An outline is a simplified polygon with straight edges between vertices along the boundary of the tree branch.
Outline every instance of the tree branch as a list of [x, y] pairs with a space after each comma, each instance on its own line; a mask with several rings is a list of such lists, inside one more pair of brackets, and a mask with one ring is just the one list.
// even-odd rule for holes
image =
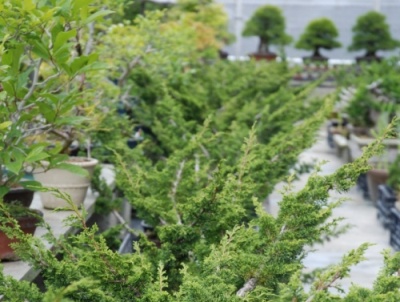
[[236, 294], [239, 297], [244, 297], [248, 292], [253, 291], [256, 286], [257, 280], [256, 278], [252, 278], [248, 280], [241, 289], [238, 290]]
[[177, 209], [176, 197], [178, 186], [182, 178], [182, 174], [185, 164], [185, 160], [183, 160], [180, 164], [180, 166], [176, 174], [176, 178], [174, 182], [173, 183], [171, 194], [171, 199], [173, 203], [173, 207], [176, 213], [178, 224], [181, 225], [182, 223], [182, 221]]
[[94, 38], [94, 22], [92, 22], [88, 24], [89, 31], [88, 32], [89, 37], [88, 38], [87, 42], [85, 46], [84, 55], [89, 55], [91, 53], [93, 46]]
[[18, 111], [21, 111], [25, 106], [26, 101], [31, 97], [37, 85], [38, 79], [39, 77], [40, 67], [42, 63], [42, 59], [40, 58], [37, 63], [37, 64], [34, 69], [34, 74], [31, 86], [30, 86], [29, 90], [25, 96], [24, 96], [23, 100], [19, 103], [18, 107]]
[[[121, 87], [124, 85], [125, 81], [129, 75], [129, 74], [134, 67], [139, 63], [143, 56], [144, 55], [138, 55], [129, 62], [121, 75], [118, 80], [118, 86]], [[148, 45], [144, 53], [145, 54], [152, 52], [153, 50], [150, 45]]]

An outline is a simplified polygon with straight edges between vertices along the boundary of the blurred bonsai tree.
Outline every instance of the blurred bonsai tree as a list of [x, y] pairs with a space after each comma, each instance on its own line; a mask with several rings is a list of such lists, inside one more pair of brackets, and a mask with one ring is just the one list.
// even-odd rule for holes
[[373, 58], [377, 59], [377, 51], [382, 50], [392, 50], [399, 46], [400, 42], [392, 38], [389, 28], [389, 26], [384, 15], [378, 12], [371, 11], [359, 17], [352, 29], [353, 33], [353, 37], [352, 44], [348, 48], [349, 51], [366, 50], [364, 57], [367, 58]]
[[330, 19], [326, 18], [320, 18], [311, 21], [307, 26], [305, 30], [300, 37], [295, 46], [295, 47], [299, 49], [312, 50], [313, 52], [311, 58], [315, 59], [319, 59], [324, 58], [320, 53], [320, 49], [325, 49], [329, 50], [340, 47], [342, 44], [335, 39], [338, 37], [338, 31], [334, 23]]
[[258, 54], [271, 54], [270, 49], [270, 45], [287, 45], [292, 41], [292, 37], [285, 33], [285, 19], [280, 8], [276, 6], [269, 5], [265, 5], [257, 9], [250, 19], [246, 22], [245, 27], [243, 32], [243, 36], [258, 36], [259, 38]]
[[195, 0], [178, 0], [176, 5], [171, 10], [169, 14], [173, 19], [178, 20], [182, 18], [192, 20], [193, 25], [188, 24], [188, 26], [194, 26], [200, 33], [208, 33], [209, 36], [214, 36], [218, 43], [218, 47], [223, 47], [224, 45], [232, 43], [234, 40], [234, 35], [229, 32], [227, 27], [228, 21], [228, 17], [221, 4], [217, 4], [214, 0], [205, 0], [201, 1]]

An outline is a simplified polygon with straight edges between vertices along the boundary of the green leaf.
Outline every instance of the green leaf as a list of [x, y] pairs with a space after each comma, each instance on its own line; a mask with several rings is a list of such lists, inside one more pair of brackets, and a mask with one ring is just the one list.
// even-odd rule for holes
[[31, 43], [33, 46], [33, 52], [43, 59], [47, 60], [50, 58], [50, 54], [48, 49], [43, 43], [41, 40], [35, 40], [37, 39], [33, 40], [32, 39]]
[[9, 188], [6, 186], [0, 185], [0, 200], [2, 200], [4, 196], [5, 195], [9, 192]]
[[103, 70], [107, 68], [107, 65], [104, 63], [100, 62], [96, 62], [88, 65], [84, 67], [80, 70], [81, 73], [90, 71]]
[[12, 123], [11, 121], [7, 121], [0, 124], [0, 130], [4, 129], [9, 127]]
[[74, 59], [70, 65], [70, 69], [73, 74], [75, 74], [79, 72], [81, 68], [83, 68], [88, 62], [88, 57], [86, 56], [82, 56]]
[[68, 44], [64, 44], [59, 48], [55, 51], [53, 53], [54, 58], [56, 62], [60, 65], [61, 65], [67, 62], [69, 59], [71, 55], [70, 52], [70, 44], [72, 43], [66, 43]]
[[56, 52], [67, 43], [68, 40], [76, 36], [76, 29], [75, 29], [68, 31], [64, 32], [60, 32], [58, 33], [54, 43], [53, 51]]
[[64, 162], [57, 165], [56, 167], [60, 169], [66, 170], [73, 173], [81, 176], [88, 177], [89, 175], [88, 171], [81, 167], [73, 164], [67, 163]]
[[17, 161], [12, 161], [5, 163], [5, 166], [8, 171], [13, 172], [11, 173], [18, 175], [21, 170], [23, 165], [23, 161], [15, 160]]
[[31, 150], [25, 160], [27, 161], [25, 162], [31, 163], [36, 162], [47, 158], [50, 156], [45, 152], [43, 152], [44, 148], [44, 146], [40, 145], [42, 146], [38, 146]]
[[32, 190], [38, 190], [38, 188], [42, 187], [42, 185], [41, 183], [37, 181], [30, 180], [28, 181], [21, 181], [19, 182], [24, 188]]
[[83, 122], [88, 121], [88, 119], [87, 117], [79, 116], [72, 116], [68, 117], [65, 117], [56, 119], [53, 123], [57, 126], [68, 125], [78, 126], [82, 124]]
[[23, 9], [27, 11], [31, 11], [31, 10], [35, 9], [35, 5], [32, 0], [24, 0], [23, 3]]
[[108, 10], [100, 10], [102, 11], [97, 11], [97, 12], [91, 15], [85, 20], [82, 21], [82, 23], [83, 25], [88, 24], [100, 18], [108, 15], [114, 13], [114, 11]]
[[13, 48], [7, 50], [2, 56], [2, 61], [3, 65], [7, 65], [11, 67], [11, 69], [9, 69], [10, 74], [15, 75], [19, 74], [20, 63], [24, 50], [24, 48], [22, 44], [13, 45]]
[[47, 102], [43, 101], [39, 102], [37, 102], [37, 106], [40, 110], [40, 113], [45, 117], [47, 121], [52, 122], [54, 121], [56, 114], [56, 113], [52, 105]]
[[7, 93], [10, 96], [14, 96], [15, 92], [14, 85], [13, 85], [14, 83], [10, 81], [6, 82], [3, 82], [2, 84], [3, 88]]

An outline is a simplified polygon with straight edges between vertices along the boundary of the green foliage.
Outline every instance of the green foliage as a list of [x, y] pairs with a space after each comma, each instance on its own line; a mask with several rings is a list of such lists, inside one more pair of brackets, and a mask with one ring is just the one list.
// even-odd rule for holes
[[93, 73], [104, 67], [98, 60], [98, 55], [92, 52], [90, 43], [86, 43], [85, 29], [112, 12], [107, 10], [96, 10], [96, 5], [90, 1], [82, 3], [78, 1], [36, 1], [32, 0], [24, 1], [7, 0], [1, 3], [2, 18], [0, 20], [0, 58], [0, 80], [1, 84], [0, 99], [0, 134], [3, 138], [0, 144], [0, 167], [8, 171], [7, 178], [0, 174], [0, 182], [7, 186], [19, 181], [24, 174], [26, 165], [34, 166], [46, 159], [53, 167], [67, 159], [58, 153], [68, 153], [69, 146], [87, 130], [91, 129], [90, 121], [96, 120], [92, 99], [95, 94], [88, 86], [85, 80]]
[[290, 36], [285, 33], [285, 20], [281, 10], [279, 7], [271, 5], [266, 5], [258, 8], [254, 13], [250, 19], [246, 22], [245, 27], [243, 31], [243, 36], [256, 36], [260, 38], [260, 42], [258, 50], [259, 53], [269, 53], [269, 45], [285, 45], [290, 43], [292, 39]]
[[389, 176], [387, 182], [387, 184], [397, 192], [400, 191], [400, 156], [397, 156], [395, 160], [390, 164], [389, 169]]
[[374, 126], [374, 122], [371, 121], [369, 113], [370, 113], [371, 104], [373, 103], [373, 97], [369, 93], [368, 89], [364, 86], [365, 87], [359, 87], [353, 98], [350, 101], [348, 105], [345, 110], [351, 122], [354, 126], [367, 127]]
[[95, 213], [100, 214], [107, 214], [114, 210], [119, 208], [122, 203], [122, 199], [115, 197], [113, 191], [104, 179], [101, 178], [101, 167], [96, 165], [91, 181], [91, 187], [94, 192], [98, 193], [98, 197], [96, 198], [95, 209]]
[[310, 50], [314, 50], [313, 56], [321, 56], [319, 52], [320, 48], [329, 50], [340, 47], [341, 45], [336, 39], [338, 36], [338, 31], [334, 23], [330, 19], [326, 18], [321, 18], [313, 20], [309, 23], [297, 42], [296, 43], [295, 47], [301, 49]]
[[224, 46], [224, 44], [229, 44], [233, 42], [234, 38], [233, 34], [229, 33], [227, 27], [228, 21], [228, 17], [222, 5], [217, 3], [213, 0], [178, 0], [176, 4], [169, 13], [173, 16], [180, 15], [183, 13], [181, 12], [188, 14], [192, 16], [194, 21], [198, 22], [206, 26], [214, 31], [217, 39], [221, 43], [220, 46]]
[[355, 90], [353, 97], [347, 103], [343, 110], [348, 116], [350, 120], [355, 126], [368, 127], [378, 126], [378, 121], [371, 119], [371, 112], [378, 113], [380, 117], [378, 120], [386, 126], [399, 110], [400, 96], [398, 86], [396, 82], [400, 80], [399, 73], [399, 68], [396, 57], [382, 61], [360, 66], [356, 69], [346, 68], [338, 75], [338, 81], [339, 87], [349, 88]]
[[[82, 231], [59, 239], [45, 222], [41, 224], [48, 232], [44, 238], [54, 246], [50, 252], [41, 238], [24, 235], [19, 228], [7, 224], [14, 221], [2, 205], [2, 228], [20, 241], [14, 246], [22, 259], [43, 272], [45, 288], [43, 293], [34, 285], [15, 281], [0, 274], [0, 289], [5, 301], [144, 301], [148, 302], [175, 301], [253, 301], [338, 300], [338, 296], [330, 292], [335, 280], [346, 277], [351, 266], [362, 260], [367, 244], [347, 254], [339, 264], [312, 275], [313, 285], [309, 291], [305, 290], [301, 281], [302, 262], [310, 246], [341, 233], [339, 219], [331, 219], [332, 210], [341, 203], [329, 202], [329, 191], [345, 192], [354, 186], [358, 175], [369, 170], [368, 159], [380, 150], [380, 139], [367, 148], [363, 156], [340, 168], [331, 175], [319, 175], [317, 170], [311, 174], [305, 187], [298, 192], [290, 191], [299, 154], [314, 143], [316, 133], [332, 107], [332, 96], [322, 99], [311, 98], [310, 93], [323, 79], [296, 89], [288, 85], [293, 72], [284, 64], [256, 64], [252, 62], [224, 62], [206, 61], [214, 44], [208, 41], [200, 47], [194, 42], [200, 37], [198, 29], [187, 25], [202, 23], [191, 14], [164, 23], [163, 12], [153, 12], [144, 17], [140, 17], [132, 24], [128, 22], [101, 32], [102, 38], [97, 44], [101, 60], [111, 65], [108, 71], [100, 70], [94, 74], [85, 73], [89, 82], [103, 79], [96, 94], [92, 90], [89, 95], [99, 95], [99, 108], [114, 115], [112, 107], [119, 101], [130, 111], [131, 122], [113, 115], [95, 122], [102, 127], [92, 126], [88, 129], [102, 146], [109, 148], [111, 162], [116, 163], [117, 183], [137, 212], [138, 216], [154, 227], [151, 237], [141, 233], [132, 254], [121, 255], [109, 249], [110, 240], [99, 234], [96, 226], [87, 227], [85, 209], [79, 210], [66, 195], [59, 191], [54, 193], [68, 201], [73, 214], [64, 222]], [[398, 277], [393, 275], [399, 268], [398, 257], [387, 254], [385, 266], [372, 290], [353, 287], [346, 298], [349, 302], [354, 297], [391, 298], [398, 294]], [[265, 212], [261, 202], [281, 180], [288, 183], [276, 218]], [[128, 136], [133, 123], [151, 129], [132, 151], [112, 137]], [[113, 193], [95, 176], [94, 187], [107, 200]], [[184, 1], [184, 8], [190, 12], [199, 9], [193, 1]], [[217, 35], [205, 25], [207, 38], [214, 40]], [[87, 114], [97, 111], [97, 103], [87, 107]], [[0, 131], [11, 126], [7, 121], [1, 121]], [[87, 17], [90, 21], [103, 14], [94, 12]], [[115, 236], [119, 229], [113, 229], [106, 236]], [[67, 38], [64, 43], [75, 37], [61, 31]], [[38, 159], [35, 150], [28, 158]], [[116, 79], [116, 85], [103, 78]], [[80, 19], [84, 12], [74, 22], [87, 22]], [[119, 128], [127, 134], [117, 135]]]
[[359, 16], [355, 24], [352, 29], [353, 33], [353, 37], [352, 44], [347, 48], [351, 51], [361, 50], [365, 49], [366, 51], [365, 57], [371, 56], [375, 56], [378, 50], [390, 50], [394, 49], [399, 46], [399, 41], [393, 39], [390, 33], [389, 26], [386, 22], [386, 17], [382, 14], [378, 12], [372, 11], [360, 16]]

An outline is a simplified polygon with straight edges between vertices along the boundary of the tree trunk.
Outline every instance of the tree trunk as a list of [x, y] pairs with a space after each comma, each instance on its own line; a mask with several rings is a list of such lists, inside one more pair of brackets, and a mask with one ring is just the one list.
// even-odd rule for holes
[[265, 39], [260, 38], [258, 49], [258, 53], [267, 54], [269, 53], [269, 49], [267, 41], [263, 40]]
[[145, 15], [146, 3], [147, 0], [141, 0], [140, 5], [140, 14], [144, 16]]
[[320, 51], [320, 47], [316, 47], [314, 50], [313, 57], [321, 57]]
[[376, 51], [372, 50], [371, 52], [371, 50], [367, 50], [366, 55], [365, 53], [365, 57], [376, 57]]

